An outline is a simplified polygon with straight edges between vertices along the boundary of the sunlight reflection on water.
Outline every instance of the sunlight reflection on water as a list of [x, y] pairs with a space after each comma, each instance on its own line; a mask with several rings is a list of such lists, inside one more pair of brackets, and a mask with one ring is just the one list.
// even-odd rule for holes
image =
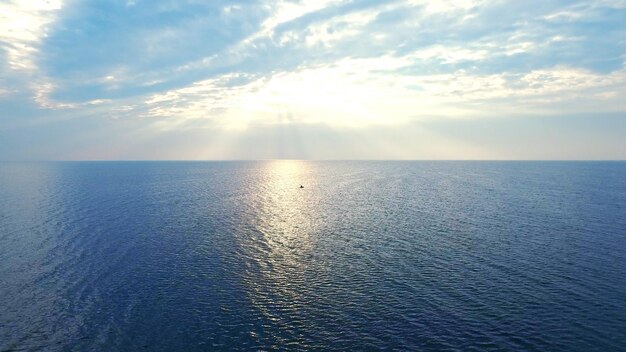
[[331, 349], [466, 350], [620, 350], [626, 343], [623, 327], [626, 266], [626, 188], [624, 163], [486, 163], [265, 161], [261, 162], [191, 163], [98, 163], [0, 164], [0, 302], [0, 350], [202, 351], [207, 350]]

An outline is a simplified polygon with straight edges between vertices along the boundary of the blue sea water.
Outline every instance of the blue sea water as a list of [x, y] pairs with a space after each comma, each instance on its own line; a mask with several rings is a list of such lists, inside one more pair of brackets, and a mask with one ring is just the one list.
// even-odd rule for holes
[[143, 351], [280, 350], [537, 351], [626, 351], [626, 162], [342, 162], [264, 161], [260, 162], [77, 162], [0, 164], [0, 351]]

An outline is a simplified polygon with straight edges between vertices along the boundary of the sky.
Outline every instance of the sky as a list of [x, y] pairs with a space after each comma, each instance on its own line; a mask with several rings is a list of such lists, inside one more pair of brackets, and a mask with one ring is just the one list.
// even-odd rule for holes
[[547, 0], [375, 0], [256, 1], [145, 0], [0, 0], [0, 160], [187, 160], [272, 159], [626, 159], [626, 0], [563, 1]]

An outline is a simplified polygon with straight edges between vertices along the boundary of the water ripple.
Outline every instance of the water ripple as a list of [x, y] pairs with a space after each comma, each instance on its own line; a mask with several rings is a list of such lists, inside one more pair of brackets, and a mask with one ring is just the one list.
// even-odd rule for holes
[[626, 344], [626, 200], [626, 163], [356, 162], [260, 162], [179, 163], [0, 163], [0, 338], [0, 351], [130, 351], [281, 350], [560, 351], [621, 351]]

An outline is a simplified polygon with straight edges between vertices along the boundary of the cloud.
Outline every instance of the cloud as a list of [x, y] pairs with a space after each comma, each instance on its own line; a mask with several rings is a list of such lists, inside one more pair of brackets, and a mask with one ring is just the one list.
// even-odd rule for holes
[[336, 63], [260, 76], [241, 74], [228, 74], [196, 83], [192, 86], [154, 95], [134, 108], [138, 113], [153, 118], [166, 118], [172, 127], [187, 119], [206, 119], [210, 124], [227, 128], [244, 128], [251, 123], [274, 122], [284, 113], [293, 117], [289, 122], [312, 123], [323, 123], [330, 126], [352, 126], [400, 124], [412, 121], [437, 118], [470, 118], [524, 114], [593, 112], [598, 111], [613, 112], [626, 111], [626, 70], [615, 71], [608, 76], [587, 70], [561, 66], [521, 73], [477, 74], [460, 70], [445, 74], [423, 75], [398, 75], [403, 69], [412, 65], [415, 58], [423, 57], [421, 51], [402, 57], [384, 57], [368, 59], [346, 59]]
[[49, 99], [48, 95], [53, 89], [54, 85], [41, 70], [37, 63], [38, 59], [45, 54], [41, 52], [40, 45], [50, 34], [52, 25], [59, 11], [64, 5], [62, 0], [45, 1], [40, 0], [26, 2], [12, 1], [0, 3], [0, 49], [4, 49], [6, 66], [1, 72], [10, 78], [11, 83], [14, 87], [9, 90], [0, 88], [0, 96], [15, 94], [22, 90], [30, 91], [32, 95], [32, 100], [41, 107], [51, 109], [72, 107], [71, 104], [57, 103]]
[[0, 106], [4, 115], [0, 129], [26, 129], [34, 124], [78, 123], [81, 119], [99, 119], [146, 128], [141, 137], [149, 140], [149, 135], [187, 131], [188, 126], [235, 135], [256, 128], [285, 128], [291, 125], [362, 131], [378, 127], [401, 129], [410, 124], [441, 120], [461, 121], [579, 113], [626, 114], [626, 29], [623, 23], [626, 7], [624, 0], [574, 1], [449, 0], [441, 1], [411, 0], [372, 1], [368, 0], [264, 0], [199, 2], [194, 0], [65, 2], [59, 0], [0, 3], [0, 54], [5, 59], [0, 66]]
[[49, 25], [54, 21], [55, 13], [63, 7], [63, 0], [53, 0], [49, 1], [41, 0], [34, 0], [32, 1], [11, 1], [0, 3], [0, 40], [2, 47], [6, 53], [7, 63], [11, 69], [16, 70], [32, 71], [36, 69], [34, 59], [38, 52], [38, 45], [49, 33]]
[[[582, 52], [588, 40], [575, 32], [551, 29], [540, 21], [547, 16], [541, 12], [564, 7], [555, 6], [525, 14], [512, 21], [506, 18], [509, 28], [502, 28], [498, 18], [506, 8], [499, 3], [483, 1], [393, 1], [375, 3], [336, 1], [269, 1], [226, 5], [213, 9], [201, 5], [193, 15], [174, 3], [156, 6], [144, 6], [134, 14], [123, 14], [130, 11], [124, 6], [114, 10], [123, 18], [146, 18], [152, 11], [166, 16], [175, 9], [173, 19], [141, 27], [126, 24], [120, 29], [114, 28], [97, 36], [104, 36], [102, 45], [109, 45], [108, 55], [92, 59], [91, 47], [79, 56], [62, 54], [61, 61], [83, 59], [76, 69], [66, 69], [58, 64], [47, 65], [55, 81], [55, 97], [62, 100], [81, 100], [113, 99], [117, 96], [141, 95], [194, 85], [201, 81], [229, 73], [261, 74], [300, 69], [304, 66], [327, 65], [352, 57], [404, 56], [412, 52], [421, 65], [413, 65], [419, 70], [451, 73], [459, 69], [482, 71], [506, 70], [535, 69], [583, 64], [583, 68], [597, 69], [597, 62], [590, 62], [590, 56]], [[610, 59], [614, 70], [623, 64], [623, 60], [613, 55]], [[258, 10], [265, 16], [251, 18], [244, 14]], [[226, 27], [237, 36], [223, 36]], [[564, 57], [563, 49], [574, 52]], [[210, 37], [210, 41], [203, 41], [201, 36]], [[75, 25], [75, 19], [64, 26]], [[486, 25], [498, 31], [487, 31]], [[78, 43], [87, 33], [76, 38]], [[513, 16], [506, 12], [504, 18]]]

